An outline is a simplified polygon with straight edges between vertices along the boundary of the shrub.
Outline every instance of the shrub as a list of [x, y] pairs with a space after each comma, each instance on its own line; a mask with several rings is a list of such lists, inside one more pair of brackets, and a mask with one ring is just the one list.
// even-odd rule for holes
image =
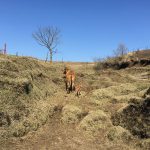
[[97, 71], [109, 68], [118, 69], [119, 67], [120, 62], [123, 60], [123, 57], [108, 57], [105, 59], [97, 59], [95, 62], [95, 63], [94, 67], [93, 67], [95, 71]]

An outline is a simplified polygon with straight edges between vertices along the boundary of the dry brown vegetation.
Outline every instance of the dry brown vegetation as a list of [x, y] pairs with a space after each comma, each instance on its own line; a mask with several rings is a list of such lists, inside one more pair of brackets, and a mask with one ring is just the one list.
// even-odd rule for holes
[[[133, 67], [137, 67], [141, 66], [139, 67], [150, 65], [150, 50], [148, 49], [146, 50], [141, 50], [140, 52], [140, 50], [132, 52], [129, 52], [129, 53], [113, 57], [108, 57], [105, 59], [98, 59], [97, 58], [96, 63], [94, 67], [95, 71], [104, 70], [102, 69], [110, 68], [118, 70], [132, 67], [135, 66]], [[122, 53], [121, 49], [118, 51]]]
[[64, 67], [65, 63], [58, 63], [50, 64], [31, 58], [0, 55], [0, 141], [1, 149], [7, 150], [14, 149], [27, 149], [60, 150], [107, 150], [111, 149], [118, 150], [122, 149], [125, 150], [146, 150], [150, 149], [150, 129], [149, 118], [150, 114], [149, 83], [150, 66], [139, 66], [118, 70], [106, 69], [95, 72], [92, 63], [69, 63], [76, 74], [76, 83], [82, 83], [82, 88], [80, 97], [75, 96], [75, 92], [68, 94], [65, 90], [65, 85], [62, 71]]

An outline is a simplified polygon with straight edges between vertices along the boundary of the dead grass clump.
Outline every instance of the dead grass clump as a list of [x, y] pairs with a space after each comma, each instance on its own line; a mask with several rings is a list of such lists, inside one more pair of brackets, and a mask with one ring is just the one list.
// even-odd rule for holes
[[20, 123], [15, 124], [12, 126], [11, 127], [9, 130], [10, 130], [10, 133], [8, 134], [11, 134], [16, 137], [20, 137], [24, 136], [27, 132], [25, 126], [21, 123], [23, 122], [18, 122]]
[[120, 111], [113, 116], [112, 119], [114, 125], [119, 125], [129, 130], [134, 135], [136, 135], [140, 137], [141, 138], [149, 138], [150, 136], [150, 128], [149, 124], [150, 118], [149, 120], [150, 112], [150, 98], [146, 98], [145, 100], [141, 100], [141, 102], [137, 103], [132, 103], [130, 104], [121, 111]]
[[2, 127], [7, 126], [5, 127], [10, 126], [11, 122], [10, 117], [7, 113], [3, 112], [0, 112], [0, 127]]
[[83, 119], [80, 123], [79, 126], [79, 128], [87, 132], [92, 133], [96, 133], [98, 131], [102, 130], [106, 130], [110, 127], [112, 126], [109, 116], [105, 114], [102, 110], [97, 110], [99, 111], [93, 111], [89, 112], [89, 114], [84, 118]]
[[14, 89], [16, 89], [16, 90], [19, 94], [24, 93], [28, 94], [31, 93], [33, 86], [32, 82], [29, 80], [25, 78], [20, 78], [22, 79], [19, 78], [14, 80], [13, 80], [11, 84], [13, 84]]
[[150, 86], [146, 91], [143, 96], [145, 98], [148, 96], [150, 96]]
[[17, 64], [16, 64], [9, 59], [3, 59], [5, 58], [1, 59], [0, 60], [0, 68], [3, 69], [10, 71], [17, 72], [19, 72], [19, 68], [18, 68]]
[[117, 86], [112, 86], [107, 88], [99, 89], [94, 91], [93, 94], [92, 98], [94, 98], [98, 100], [99, 99], [111, 98], [111, 99], [116, 97], [114, 96], [125, 95], [126, 95], [136, 91], [137, 90], [137, 86], [136, 88], [133, 84], [125, 83], [127, 84], [121, 84]]
[[123, 128], [120, 126], [113, 126], [115, 127], [111, 127], [108, 132], [107, 135], [108, 139], [112, 141], [119, 141], [117, 140], [125, 141], [126, 142], [131, 140], [132, 138], [132, 137], [131, 133], [127, 130]]
[[62, 118], [61, 118], [63, 122], [68, 123], [78, 123], [82, 116], [82, 112], [83, 113], [81, 109], [75, 106], [71, 105], [65, 105], [67, 106], [63, 107], [62, 112]]
[[3, 76], [11, 78], [17, 78], [18, 77], [18, 73], [16, 72], [11, 71], [4, 69], [0, 69], [0, 75], [1, 79]]
[[135, 100], [140, 99], [142, 98], [138, 97], [138, 94], [136, 93], [130, 93], [132, 94], [125, 95], [115, 96], [113, 100], [114, 101], [116, 101], [116, 103], [124, 103], [132, 101], [130, 100], [133, 99], [137, 99]]
[[143, 150], [149, 150], [150, 148], [150, 138], [148, 139], [144, 139], [140, 141], [137, 145], [139, 147]]
[[150, 83], [146, 82], [142, 81], [144, 82], [137, 82], [135, 85], [135, 87], [136, 85], [139, 91], [146, 90], [149, 88], [149, 84]]
[[[17, 137], [21, 137], [25, 135], [29, 132], [32, 131], [36, 131], [36, 130], [47, 122], [48, 118], [49, 118], [56, 114], [55, 113], [61, 109], [61, 107], [57, 105], [52, 105], [45, 101], [46, 102], [39, 101], [33, 108], [29, 108], [32, 109], [32, 113], [31, 114], [31, 110], [27, 117], [26, 116], [22, 117], [22, 114], [20, 117], [20, 114], [16, 113], [15, 114], [17, 118], [14, 118], [12, 125], [9, 128], [5, 134], [5, 138], [6, 137], [10, 136], [9, 137], [13, 136]], [[5, 131], [4, 129], [3, 132]], [[23, 118], [20, 118], [21, 117]]]
[[133, 103], [134, 104], [138, 104], [138, 105], [144, 100], [140, 98], [142, 97], [133, 97], [131, 98], [130, 99], [128, 103], [130, 104]]

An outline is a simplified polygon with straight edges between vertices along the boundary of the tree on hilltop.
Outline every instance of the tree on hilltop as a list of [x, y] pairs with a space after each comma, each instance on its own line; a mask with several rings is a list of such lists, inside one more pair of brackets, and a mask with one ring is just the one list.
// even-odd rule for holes
[[40, 28], [38, 28], [38, 30], [32, 34], [33, 37], [38, 43], [39, 44], [42, 46], [46, 47], [49, 51], [50, 57], [50, 63], [52, 63], [53, 59], [53, 55], [57, 53], [57, 52], [56, 48], [59, 43], [60, 37], [60, 31], [57, 27], [49, 26], [48, 27]]
[[121, 43], [120, 43], [117, 48], [118, 49], [114, 50], [114, 55], [117, 57], [122, 57], [126, 54], [128, 53], [128, 49], [125, 44]]

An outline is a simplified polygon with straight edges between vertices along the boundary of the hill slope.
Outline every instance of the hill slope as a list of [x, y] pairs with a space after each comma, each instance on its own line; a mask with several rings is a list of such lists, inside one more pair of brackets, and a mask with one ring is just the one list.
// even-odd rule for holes
[[[148, 136], [141, 139], [140, 132], [132, 136], [131, 124], [123, 124], [125, 119], [128, 123], [128, 119], [122, 111], [127, 109], [133, 100], [142, 106], [142, 102], [146, 99], [143, 96], [146, 92], [149, 86], [149, 79], [148, 75], [150, 70], [150, 66], [144, 67], [129, 68], [122, 70], [114, 70], [108, 69], [95, 74], [92, 64], [84, 63], [71, 63], [71, 67], [75, 70], [77, 79], [76, 78], [76, 83], [82, 83], [82, 88], [81, 95], [79, 98], [74, 95], [76, 93], [66, 94], [62, 71], [64, 64], [59, 63], [49, 64], [32, 58], [22, 57], [17, 57], [0, 55], [0, 137], [0, 143], [3, 149], [51, 149], [85, 149], [89, 150], [93, 149], [149, 149], [150, 144]], [[149, 134], [149, 128], [145, 124], [146, 133]], [[128, 111], [127, 115], [133, 114]], [[118, 116], [122, 118], [120, 122]], [[138, 116], [135, 118], [138, 120]]]

